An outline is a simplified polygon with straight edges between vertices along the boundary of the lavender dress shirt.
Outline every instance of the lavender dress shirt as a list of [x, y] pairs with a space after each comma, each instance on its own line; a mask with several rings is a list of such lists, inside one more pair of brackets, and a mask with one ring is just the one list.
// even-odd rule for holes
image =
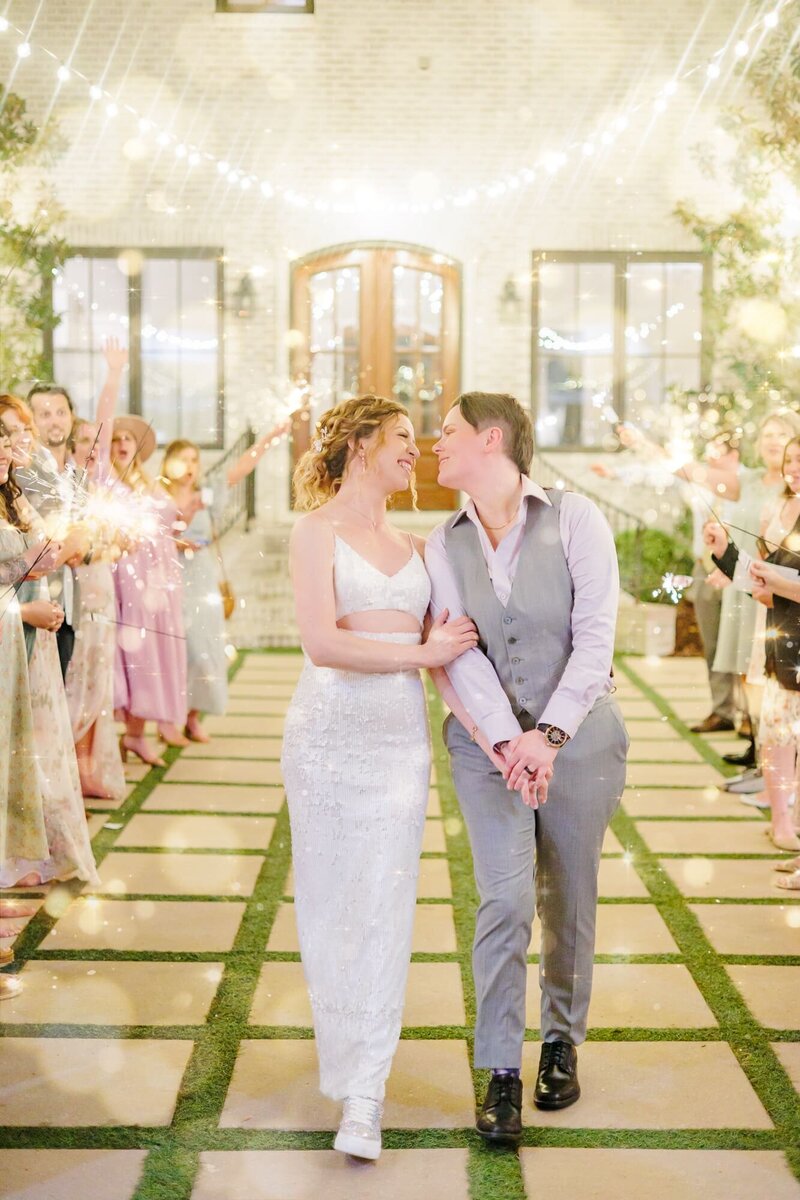
[[[573, 736], [596, 700], [613, 690], [610, 677], [613, 654], [619, 587], [616, 550], [610, 528], [596, 505], [581, 494], [566, 492], [560, 506], [559, 531], [574, 590], [572, 614], [572, 652], [557, 687], [540, 717], [540, 722], [556, 725]], [[468, 651], [445, 668], [458, 696], [491, 745], [517, 737], [522, 731], [505, 692], [489, 660], [478, 647]], [[552, 504], [543, 488], [523, 475], [521, 502], [514, 523], [494, 550], [470, 498], [463, 510], [475, 526], [495, 593], [504, 608], [508, 601], [520, 554], [529, 503]], [[432, 585], [431, 610], [435, 617], [446, 607], [451, 619], [469, 613], [468, 596], [464, 602], [447, 555], [444, 523], [435, 529], [426, 543], [425, 562]]]

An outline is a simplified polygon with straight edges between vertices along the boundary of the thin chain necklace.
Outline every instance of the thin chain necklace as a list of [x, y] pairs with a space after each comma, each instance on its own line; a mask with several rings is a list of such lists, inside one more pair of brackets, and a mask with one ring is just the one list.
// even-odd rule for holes
[[486, 531], [498, 531], [505, 528], [516, 518], [516, 513], [514, 516], [499, 526], [490, 526], [481, 519], [481, 523]]
[[378, 522], [368, 516], [359, 509], [340, 498], [340, 503], [347, 507], [352, 511], [356, 513], [369, 523], [373, 532], [377, 532]]
[[519, 510], [517, 506], [517, 511], [505, 522], [498, 526], [489, 526], [483, 519], [479, 517], [484, 528], [488, 531], [498, 531], [505, 528], [514, 521]]

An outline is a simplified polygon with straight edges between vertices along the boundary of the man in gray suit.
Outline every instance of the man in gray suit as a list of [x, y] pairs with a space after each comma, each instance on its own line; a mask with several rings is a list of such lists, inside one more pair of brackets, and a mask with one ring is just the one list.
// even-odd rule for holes
[[[533, 1102], [541, 1109], [563, 1108], [579, 1099], [576, 1047], [585, 1039], [594, 953], [598, 871], [603, 837], [624, 789], [628, 737], [612, 691], [611, 669], [618, 594], [617, 560], [611, 531], [596, 506], [584, 496], [542, 488], [529, 478], [534, 436], [529, 417], [513, 397], [498, 394], [466, 393], [447, 414], [437, 446], [440, 484], [467, 493], [467, 505], [431, 535], [426, 551], [434, 613], [446, 607], [452, 616], [468, 613], [478, 628], [480, 644], [447, 668], [448, 676], [474, 723], [472, 734], [451, 716], [444, 728], [455, 784], [471, 842], [479, 900], [473, 956], [476, 995], [475, 1066], [493, 1072], [475, 1127], [487, 1141], [516, 1144], [522, 1132], [521, 1054], [524, 1040], [528, 950], [535, 907], [542, 923], [540, 965], [542, 1048]], [[503, 761], [502, 773], [474, 741], [479, 732]]]

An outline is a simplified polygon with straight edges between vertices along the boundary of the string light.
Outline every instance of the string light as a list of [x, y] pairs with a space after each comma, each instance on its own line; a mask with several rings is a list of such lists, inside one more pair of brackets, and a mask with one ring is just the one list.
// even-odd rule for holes
[[[425, 213], [442, 210], [446, 207], [465, 208], [483, 199], [498, 199], [533, 183], [545, 175], [552, 176], [568, 164], [573, 152], [584, 158], [593, 157], [598, 145], [609, 149], [629, 127], [633, 116], [647, 112], [664, 113], [668, 107], [667, 99], [675, 94], [679, 84], [704, 70], [707, 79], [712, 81], [721, 77], [723, 60], [728, 51], [727, 45], [718, 50], [711, 58], [688, 69], [665, 85], [654, 99], [637, 103], [618, 115], [604, 128], [570, 142], [562, 150], [546, 153], [533, 167], [524, 167], [502, 178], [445, 195], [424, 203], [392, 202], [370, 189], [369, 198], [336, 201], [306, 195], [288, 187], [278, 189], [255, 173], [233, 168], [230, 163], [195, 145], [184, 143], [127, 103], [123, 108], [138, 120], [139, 132], [143, 135], [157, 130], [154, 142], [162, 149], [174, 143], [175, 156], [194, 168], [205, 159], [224, 178], [244, 191], [256, 190], [266, 200], [278, 198], [289, 207], [345, 214], [368, 211], [379, 213]], [[0, 34], [12, 30], [22, 39], [15, 49], [19, 59], [29, 58], [35, 48], [56, 63], [56, 74], [60, 82], [67, 82], [74, 76], [86, 83], [92, 101], [106, 99], [106, 114], [113, 118], [121, 112], [120, 106], [107, 91], [73, 66], [67, 68], [48, 47], [28, 41], [24, 33], [4, 17], [0, 17]], [[781, 11], [790, 0], [780, 0], [772, 11], [754, 21], [731, 50], [735, 59], [742, 60], [751, 52], [746, 36], [774, 30], [779, 24]]]

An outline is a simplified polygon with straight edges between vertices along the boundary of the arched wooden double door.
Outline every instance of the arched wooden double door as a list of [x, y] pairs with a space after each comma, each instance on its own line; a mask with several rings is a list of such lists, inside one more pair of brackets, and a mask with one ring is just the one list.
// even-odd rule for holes
[[440, 433], [441, 419], [458, 394], [460, 383], [460, 272], [457, 264], [441, 255], [411, 247], [381, 244], [331, 248], [295, 263], [292, 270], [292, 375], [307, 380], [313, 399], [312, 420], [297, 418], [293, 430], [293, 457], [295, 462], [308, 446], [312, 426], [321, 411], [349, 396], [371, 392], [400, 400], [407, 407], [422, 454], [416, 471], [419, 508], [431, 510], [456, 508], [457, 494], [438, 485], [436, 462], [432, 447]]

